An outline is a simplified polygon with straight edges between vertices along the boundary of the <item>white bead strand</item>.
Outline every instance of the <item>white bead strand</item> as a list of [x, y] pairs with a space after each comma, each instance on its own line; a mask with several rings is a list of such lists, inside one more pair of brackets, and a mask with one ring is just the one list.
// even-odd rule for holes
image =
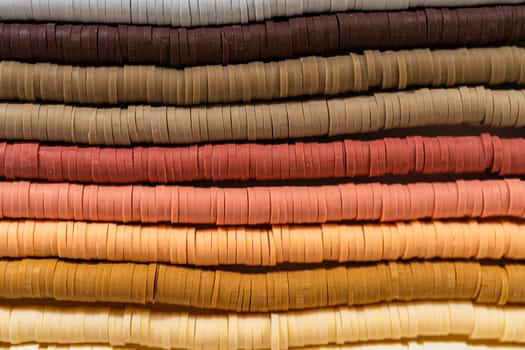
[[249, 23], [277, 17], [294, 16], [329, 12], [402, 10], [419, 7], [462, 7], [488, 5], [518, 4], [525, 3], [525, 0], [398, 0], [237, 0], [80, 0], [0, 0], [0, 21], [26, 21], [30, 20], [41, 21], [140, 24], [179, 26], [185, 27]]

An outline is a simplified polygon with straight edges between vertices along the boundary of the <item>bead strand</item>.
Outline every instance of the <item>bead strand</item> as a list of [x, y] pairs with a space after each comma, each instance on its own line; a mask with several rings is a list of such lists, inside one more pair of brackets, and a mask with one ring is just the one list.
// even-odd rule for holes
[[[525, 127], [525, 90], [491, 90], [479, 86], [475, 88], [427, 89], [389, 93], [379, 93], [369, 96], [304, 100], [293, 102], [278, 102], [234, 105], [179, 107], [129, 106], [125, 108], [97, 108], [63, 105], [0, 103], [0, 138], [11, 140], [37, 140], [99, 145], [164, 144], [183, 144], [222, 141], [248, 141], [359, 134], [391, 129], [445, 125], [458, 125], [473, 124], [496, 128], [506, 127], [515, 128]], [[499, 118], [494, 118], [494, 110], [501, 111]], [[413, 104], [414, 108], [405, 109], [407, 103]], [[248, 111], [255, 115], [255, 123]]]
[[[472, 340], [495, 340], [506, 343], [523, 343], [525, 331], [524, 311], [519, 307], [498, 307], [474, 304], [467, 302], [426, 302], [422, 303], [401, 303], [381, 304], [363, 307], [344, 307], [295, 312], [264, 314], [218, 314], [210, 315], [155, 311], [141, 308], [116, 308], [102, 307], [0, 306], [0, 342], [15, 343], [31, 342], [76, 344], [85, 343], [110, 344], [116, 346], [130, 344], [161, 348], [191, 349], [204, 346], [215, 348], [224, 343], [235, 349], [240, 344], [246, 344], [245, 349], [284, 349], [325, 344], [342, 344], [381, 340], [410, 339], [427, 336], [460, 336]], [[318, 332], [315, 336], [309, 332], [312, 324], [318, 325]], [[252, 334], [266, 334], [252, 343]], [[391, 324], [400, 325], [394, 328], [386, 326]], [[444, 322], [431, 322], [437, 318]]]
[[[0, 100], [39, 101], [92, 104], [148, 103], [174, 105], [191, 105], [205, 103], [222, 103], [280, 99], [288, 97], [319, 95], [331, 96], [344, 93], [368, 91], [372, 89], [403, 89], [420, 86], [446, 86], [486, 84], [491, 85], [511, 84], [525, 85], [525, 48], [505, 47], [444, 50], [421, 49], [396, 51], [366, 51], [361, 55], [353, 53], [348, 55], [327, 57], [307, 57], [267, 63], [255, 62], [244, 64], [189, 67], [182, 69], [163, 68], [152, 66], [98, 67], [67, 66], [45, 63], [34, 64], [0, 60]], [[375, 70], [369, 70], [370, 66], [376, 66]]]

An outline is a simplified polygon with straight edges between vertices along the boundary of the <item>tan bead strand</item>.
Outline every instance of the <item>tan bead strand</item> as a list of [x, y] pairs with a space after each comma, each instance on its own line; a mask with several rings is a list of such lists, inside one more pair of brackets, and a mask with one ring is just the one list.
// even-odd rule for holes
[[[283, 139], [367, 133], [386, 129], [446, 125], [476, 124], [491, 127], [525, 127], [525, 90], [490, 90], [480, 86], [443, 89], [423, 89], [410, 91], [379, 93], [369, 96], [301, 100], [297, 102], [274, 102], [236, 105], [177, 107], [129, 106], [125, 108], [100, 108], [24, 103], [0, 103], [0, 138], [12, 140], [27, 140], [50, 141], [103, 145], [127, 145], [141, 143], [170, 144], [183, 144], [218, 141]], [[496, 120], [490, 116], [494, 109], [509, 111]], [[450, 110], [446, 101], [459, 101], [458, 109]], [[415, 107], [407, 112], [400, 107], [409, 102]], [[255, 116], [255, 122], [248, 122], [249, 115]], [[148, 120], [149, 124], [143, 125], [142, 120]]]
[[[525, 84], [525, 74], [520, 63], [525, 59], [525, 49], [516, 47], [435, 50], [423, 49], [379, 52], [375, 54], [362, 55], [352, 54], [344, 56], [291, 59], [277, 62], [265, 63], [256, 62], [244, 64], [221, 66], [200, 66], [181, 69], [172, 69], [149, 66], [93, 67], [68, 66], [43, 63], [30, 64], [7, 61], [0, 61], [0, 100], [42, 101], [91, 104], [148, 103], [175, 105], [189, 105], [205, 103], [248, 102], [254, 100], [267, 100], [308, 95], [333, 95], [352, 92], [361, 92], [376, 88], [389, 89], [417, 86], [445, 86], [485, 84]], [[308, 79], [300, 72], [326, 72], [317, 79]], [[369, 72], [367, 65], [375, 65], [382, 68], [380, 76], [377, 70]], [[208, 70], [221, 70], [211, 79]], [[113, 79], [95, 79], [95, 76], [113, 77]], [[340, 79], [340, 85], [334, 86], [333, 81]], [[265, 78], [261, 81], [260, 77], [263, 70]], [[71, 85], [71, 92], [63, 87]], [[466, 66], [461, 62], [470, 62]], [[346, 69], [350, 65], [354, 70]], [[501, 67], [496, 70], [490, 67]]]

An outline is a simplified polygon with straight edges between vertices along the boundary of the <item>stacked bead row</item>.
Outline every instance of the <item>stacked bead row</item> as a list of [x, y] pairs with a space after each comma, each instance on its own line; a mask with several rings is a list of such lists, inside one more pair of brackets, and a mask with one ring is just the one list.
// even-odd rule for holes
[[137, 143], [182, 144], [216, 141], [281, 139], [366, 133], [387, 129], [445, 125], [477, 124], [489, 127], [509, 127], [516, 128], [525, 126], [525, 90], [489, 90], [480, 86], [475, 88], [428, 89], [391, 93], [378, 93], [371, 96], [305, 100], [282, 103], [181, 107], [129, 106], [125, 108], [96, 108], [59, 105], [0, 103], [0, 138], [12, 140], [30, 140], [67, 142], [102, 145], [128, 145]]
[[243, 312], [261, 312], [316, 308], [330, 306], [372, 304], [397, 300], [472, 300], [477, 302], [503, 305], [507, 303], [525, 303], [525, 293], [521, 287], [525, 281], [525, 266], [517, 264], [499, 265], [481, 265], [476, 262], [440, 262], [380, 263], [355, 267], [322, 268], [306, 270], [245, 273], [178, 267], [171, 265], [119, 263], [77, 263], [51, 259], [0, 261], [0, 270], [4, 278], [0, 283], [0, 297], [10, 299], [49, 299], [85, 302], [157, 303], [193, 307], [203, 309], [216, 309]]
[[0, 341], [12, 343], [32, 342], [77, 344], [82, 343], [101, 343], [115, 345], [127, 345], [132, 344], [167, 349], [219, 348], [223, 346], [232, 349], [285, 349], [316, 345], [355, 343], [369, 341], [402, 339], [429, 336], [459, 336], [474, 340], [496, 340], [502, 342], [525, 343], [525, 324], [524, 309], [519, 307], [500, 307], [477, 305], [467, 302], [427, 302], [423, 303], [396, 303], [373, 305], [362, 307], [344, 307], [295, 312], [258, 314], [217, 314], [209, 315], [156, 311], [140, 308], [22, 306], [0, 306]]
[[180, 147], [99, 148], [95, 147], [49, 146], [33, 143], [0, 143], [0, 176], [9, 179], [39, 179], [53, 181], [108, 183], [167, 183], [193, 181], [324, 179], [361, 176], [374, 177], [389, 175], [403, 175], [411, 173], [434, 174], [492, 173], [502, 175], [525, 175], [525, 156], [522, 151], [525, 147], [525, 138], [505, 139], [484, 134], [479, 137], [447, 137], [425, 138], [417, 136], [400, 139], [389, 138], [370, 141], [352, 141], [321, 143], [305, 143], [265, 145], [259, 144], [227, 144]]
[[270, 228], [248, 227], [217, 227], [211, 228], [167, 226], [163, 225], [147, 226], [98, 223], [19, 220], [15, 221], [1, 220], [0, 225], [0, 257], [18, 258], [27, 257], [56, 257], [68, 259], [94, 259], [107, 261], [160, 262], [206, 266], [229, 265], [273, 266], [283, 263], [320, 263], [324, 261], [337, 261], [342, 262], [363, 261], [367, 262], [384, 260], [448, 258], [465, 259], [525, 259], [525, 223], [509, 221], [432, 221], [398, 222], [390, 224], [327, 224], [316, 226], [274, 226]]
[[491, 4], [521, 4], [523, 0], [413, 0], [371, 0], [363, 1], [353, 0], [322, 2], [306, 0], [195, 0], [166, 0], [162, 2], [108, 0], [103, 2], [95, 1], [86, 3], [73, 1], [43, 0], [36, 2], [29, 0], [4, 0], [0, 9], [0, 20], [20, 20], [86, 22], [152, 24], [178, 27], [199, 26], [209, 26], [232, 23], [236, 24], [261, 21], [275, 17], [290, 17], [313, 13], [357, 11], [374, 11], [399, 10], [417, 7], [444, 7], [475, 6]]
[[473, 217], [508, 217], [525, 218], [525, 182], [515, 179], [470, 181], [399, 184], [388, 185], [377, 183], [349, 184], [318, 186], [279, 186], [235, 188], [168, 186], [145, 186], [139, 185], [115, 186], [87, 185], [64, 183], [0, 182], [1, 218], [22, 218], [154, 223], [161, 222], [230, 225], [304, 223], [321, 223], [333, 221], [360, 220], [377, 220], [384, 221]]
[[396, 49], [403, 48], [457, 46], [496, 43], [500, 44], [516, 42], [525, 39], [525, 6], [498, 6], [494, 7], [424, 9], [415, 11], [341, 13], [308, 17], [295, 17], [282, 20], [242, 26], [202, 27], [193, 29], [143, 26], [74, 25], [66, 24], [0, 23], [0, 58], [7, 60], [54, 62], [58, 63], [100, 65], [142, 64], [177, 67], [212, 64], [224, 64], [327, 54], [359, 49]]
[[234, 65], [189, 67], [182, 69], [163, 68], [151, 66], [97, 67], [66, 66], [44, 63], [33, 64], [7, 61], [0, 61], [0, 99], [27, 101], [46, 101], [89, 104], [150, 103], [183, 105], [277, 99], [281, 98], [314, 95], [333, 95], [351, 92], [363, 92], [373, 88], [390, 89], [403, 89], [414, 86], [451, 86], [465, 84], [525, 84], [525, 49], [516, 47], [440, 50], [433, 51], [426, 49], [395, 51], [366, 51], [361, 55], [353, 53], [349, 55], [326, 57], [309, 57], [268, 63], [256, 62]]

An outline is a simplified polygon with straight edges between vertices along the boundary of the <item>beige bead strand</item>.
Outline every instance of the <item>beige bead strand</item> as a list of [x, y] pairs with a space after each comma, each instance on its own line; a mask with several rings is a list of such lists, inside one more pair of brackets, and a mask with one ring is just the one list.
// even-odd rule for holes
[[[424, 89], [409, 91], [382, 93], [367, 96], [303, 100], [296, 102], [274, 102], [237, 105], [176, 107], [129, 106], [125, 108], [100, 108], [28, 103], [0, 103], [0, 138], [12, 140], [29, 140], [67, 142], [100, 145], [128, 145], [136, 143], [184, 144], [208, 141], [226, 141], [265, 140], [322, 136], [332, 136], [371, 132], [395, 128], [402, 128], [447, 125], [476, 124], [494, 128], [505, 127], [517, 128], [525, 126], [525, 108], [510, 108], [510, 104], [525, 106], [525, 92], [521, 90], [490, 90], [480, 86], [443, 89]], [[494, 109], [505, 111], [498, 120], [494, 120], [490, 115]], [[407, 113], [400, 108], [410, 101], [414, 108]], [[458, 108], [450, 110], [447, 101], [459, 101]], [[377, 121], [373, 124], [363, 122], [371, 119]], [[151, 122], [144, 125], [143, 120]]]
[[[446, 302], [397, 303], [373, 305], [364, 307], [344, 307], [271, 314], [218, 314], [188, 313], [172, 311], [158, 311], [133, 307], [117, 308], [89, 306], [44, 306], [40, 305], [22, 306], [0, 306], [0, 342], [15, 344], [30, 342], [61, 344], [109, 344], [113, 346], [134, 345], [166, 348], [195, 349], [194, 336], [199, 334], [199, 342], [217, 349], [221, 343], [241, 349], [286, 349], [296, 347], [378, 341], [415, 338], [428, 336], [439, 337], [455, 336], [470, 340], [492, 340], [507, 343], [524, 343], [525, 322], [522, 307], [516, 306], [497, 307], [450, 301]], [[261, 334], [261, 329], [265, 335], [253, 343], [245, 341], [255, 334]], [[397, 330], [381, 325], [393, 323], [401, 325]], [[316, 325], [316, 333], [309, 334], [312, 325]], [[515, 332], [500, 331], [512, 328]], [[441, 319], [441, 323], [431, 321]]]
[[[455, 350], [518, 350], [522, 348], [519, 344], [496, 344], [489, 342], [485, 343], [460, 341], [446, 338], [442, 340], [421, 340], [397, 342], [390, 341], [378, 342], [372, 342], [344, 345], [331, 345], [308, 347], [301, 348], [305, 350], [405, 350], [436, 350], [445, 348]], [[59, 345], [53, 345], [28, 343], [18, 345], [0, 344], [0, 350], [154, 350], [150, 348], [138, 346], [133, 347], [105, 345], [101, 344]]]
[[[0, 138], [12, 140], [37, 140], [102, 145], [129, 145], [137, 143], [176, 144], [217, 141], [265, 140], [322, 136], [332, 136], [372, 132], [394, 128], [402, 128], [447, 125], [475, 124], [490, 127], [525, 127], [525, 109], [510, 106], [525, 106], [525, 92], [521, 90], [490, 90], [480, 86], [443, 89], [422, 89], [411, 91], [380, 93], [368, 96], [302, 100], [295, 102], [278, 102], [213, 106], [169, 107], [131, 106], [124, 108], [99, 108], [45, 104], [17, 103], [0, 103]], [[495, 121], [490, 115], [494, 109], [509, 111]], [[409, 113], [400, 108], [409, 101], [414, 107]], [[447, 101], [458, 101], [458, 109], [450, 110]], [[149, 120], [149, 124], [144, 125], [143, 120]], [[153, 137], [154, 129], [157, 136]]]

